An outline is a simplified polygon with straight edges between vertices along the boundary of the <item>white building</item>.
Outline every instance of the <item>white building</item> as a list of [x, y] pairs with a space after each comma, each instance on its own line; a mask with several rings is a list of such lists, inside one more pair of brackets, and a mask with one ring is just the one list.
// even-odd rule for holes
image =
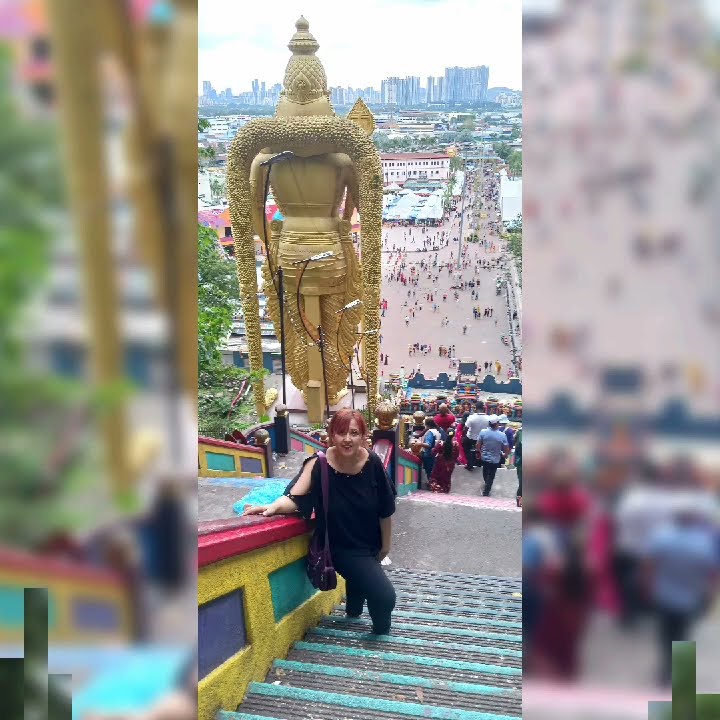
[[399, 154], [381, 154], [384, 183], [398, 182], [402, 183], [408, 180], [448, 180], [450, 172], [450, 159], [448, 155], [432, 153], [403, 153]]
[[506, 170], [502, 169], [500, 172], [500, 194], [501, 216], [502, 221], [505, 225], [511, 223], [519, 217], [522, 213], [522, 178], [509, 179]]
[[503, 92], [496, 95], [495, 101], [504, 107], [520, 107], [522, 104], [522, 96], [520, 92]]

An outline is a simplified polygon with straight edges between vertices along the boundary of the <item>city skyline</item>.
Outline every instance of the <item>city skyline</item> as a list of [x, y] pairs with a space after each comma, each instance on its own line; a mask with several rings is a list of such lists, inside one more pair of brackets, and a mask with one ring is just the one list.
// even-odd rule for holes
[[[424, 87], [427, 76], [442, 77], [446, 67], [490, 66], [489, 86], [522, 90], [521, 21], [521, 2], [516, 0], [483, 8], [470, 0], [403, 0], [387, 5], [378, 0], [367, 0], [361, 13], [353, 16], [353, 26], [348, 26], [344, 16], [327, 0], [305, 0], [301, 5], [284, 0], [274, 3], [272, 17], [259, 5], [239, 5], [227, 0], [205, 0], [199, 7], [199, 64], [198, 93], [202, 94], [202, 80], [209, 80], [218, 91], [230, 87], [235, 95], [251, 90], [253, 79], [264, 80], [269, 87], [282, 80], [289, 55], [287, 45], [299, 15], [304, 14], [320, 46], [318, 54], [326, 69], [329, 87], [380, 88], [382, 80], [391, 77], [419, 76]], [[368, 38], [375, 46], [368, 52]], [[462, 22], [452, 23], [453, 18], [462, 18]]]
[[[488, 87], [489, 69], [486, 65], [470, 68], [451, 67], [445, 69], [445, 76], [429, 76], [424, 81], [418, 76], [384, 78], [379, 89], [370, 87], [329, 86], [331, 102], [336, 104], [352, 103], [361, 96], [367, 103], [404, 106], [404, 107], [435, 104], [447, 104], [493, 100], [495, 96], [488, 97], [488, 90], [502, 90]], [[234, 94], [231, 88], [216, 88], [210, 80], [201, 80], [200, 104], [229, 101], [252, 105], [275, 105], [283, 86], [279, 83], [270, 84], [255, 78], [249, 90]], [[500, 96], [516, 95], [520, 97], [521, 91], [499, 92]]]

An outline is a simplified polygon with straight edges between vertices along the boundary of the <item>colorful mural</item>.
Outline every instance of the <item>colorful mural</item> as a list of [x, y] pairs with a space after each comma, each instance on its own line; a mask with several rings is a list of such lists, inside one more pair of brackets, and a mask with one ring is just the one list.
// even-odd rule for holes
[[264, 451], [260, 448], [204, 437], [198, 437], [198, 471], [200, 477], [248, 477], [267, 476], [267, 464]]
[[46, 587], [48, 591], [48, 641], [53, 642], [72, 642], [76, 644], [102, 644], [110, 642], [129, 642], [132, 637], [132, 603], [129, 591], [122, 578], [112, 572], [84, 564], [69, 562], [52, 557], [44, 557], [13, 549], [1, 548], [0, 553], [0, 645], [23, 645], [24, 599], [24, 587]]

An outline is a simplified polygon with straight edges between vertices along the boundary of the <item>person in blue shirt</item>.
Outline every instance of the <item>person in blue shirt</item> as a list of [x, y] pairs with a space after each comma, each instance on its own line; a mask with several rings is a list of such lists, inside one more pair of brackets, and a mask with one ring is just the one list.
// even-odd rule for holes
[[422, 451], [421, 458], [429, 483], [435, 461], [435, 457], [432, 452], [433, 447], [438, 443], [442, 441], [442, 436], [433, 418], [427, 417], [424, 422], [426, 431], [422, 439]]
[[651, 537], [646, 553], [644, 573], [646, 590], [657, 614], [660, 663], [658, 682], [663, 686], [670, 686], [672, 671], [672, 642], [687, 640], [693, 624], [711, 604], [716, 592], [720, 568], [716, 548], [715, 530], [705, 524], [698, 509], [688, 504], [684, 508], [681, 504], [673, 513], [672, 519], [657, 528]]
[[488, 419], [489, 427], [481, 431], [476, 448], [476, 455], [480, 460], [484, 482], [483, 496], [489, 497], [497, 470], [501, 463], [501, 458], [507, 458], [510, 449], [506, 434], [498, 429], [498, 415], [491, 415]]

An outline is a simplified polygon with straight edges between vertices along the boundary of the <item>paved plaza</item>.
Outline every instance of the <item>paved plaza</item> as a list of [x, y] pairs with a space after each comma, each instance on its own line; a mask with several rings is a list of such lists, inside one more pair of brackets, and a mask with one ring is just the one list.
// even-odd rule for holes
[[[489, 372], [496, 375], [494, 367], [496, 360], [502, 365], [498, 380], [507, 380], [512, 358], [511, 345], [502, 343], [502, 336], [509, 336], [511, 331], [506, 292], [496, 293], [496, 277], [505, 275], [505, 243], [487, 224], [495, 218], [496, 206], [493, 201], [481, 209], [489, 217], [479, 220], [479, 228], [472, 228], [473, 219], [481, 210], [473, 210], [480, 183], [477, 172], [476, 179], [467, 183], [463, 232], [465, 238], [475, 232], [487, 241], [486, 245], [462, 242], [462, 247], [467, 249], [463, 258], [464, 270], [457, 267], [460, 227], [459, 213], [453, 213], [440, 227], [427, 229], [424, 235], [421, 228], [385, 225], [383, 229], [383, 279], [382, 298], [389, 303], [382, 321], [381, 353], [388, 356], [388, 362], [382, 366], [383, 376], [400, 371], [401, 365], [408, 374], [419, 366], [425, 377], [435, 377], [440, 372], [456, 373], [448, 357], [439, 355], [439, 347], [455, 345], [455, 358], [475, 360], [482, 364], [489, 362], [493, 367]], [[422, 251], [424, 239], [441, 236], [442, 231], [451, 240], [437, 251]], [[430, 345], [432, 349], [426, 356], [419, 352], [409, 356], [408, 346], [415, 343]], [[408, 278], [419, 277], [418, 284], [404, 284], [395, 277], [404, 262], [401, 272]], [[472, 299], [473, 288], [456, 289], [461, 283], [474, 281], [478, 299]], [[483, 317], [485, 308], [493, 308], [492, 317]], [[480, 317], [476, 319], [473, 314], [473, 307], [480, 307]], [[478, 267], [478, 260], [482, 264], [490, 263], [491, 268]], [[431, 302], [427, 298], [430, 293], [434, 297]]]

